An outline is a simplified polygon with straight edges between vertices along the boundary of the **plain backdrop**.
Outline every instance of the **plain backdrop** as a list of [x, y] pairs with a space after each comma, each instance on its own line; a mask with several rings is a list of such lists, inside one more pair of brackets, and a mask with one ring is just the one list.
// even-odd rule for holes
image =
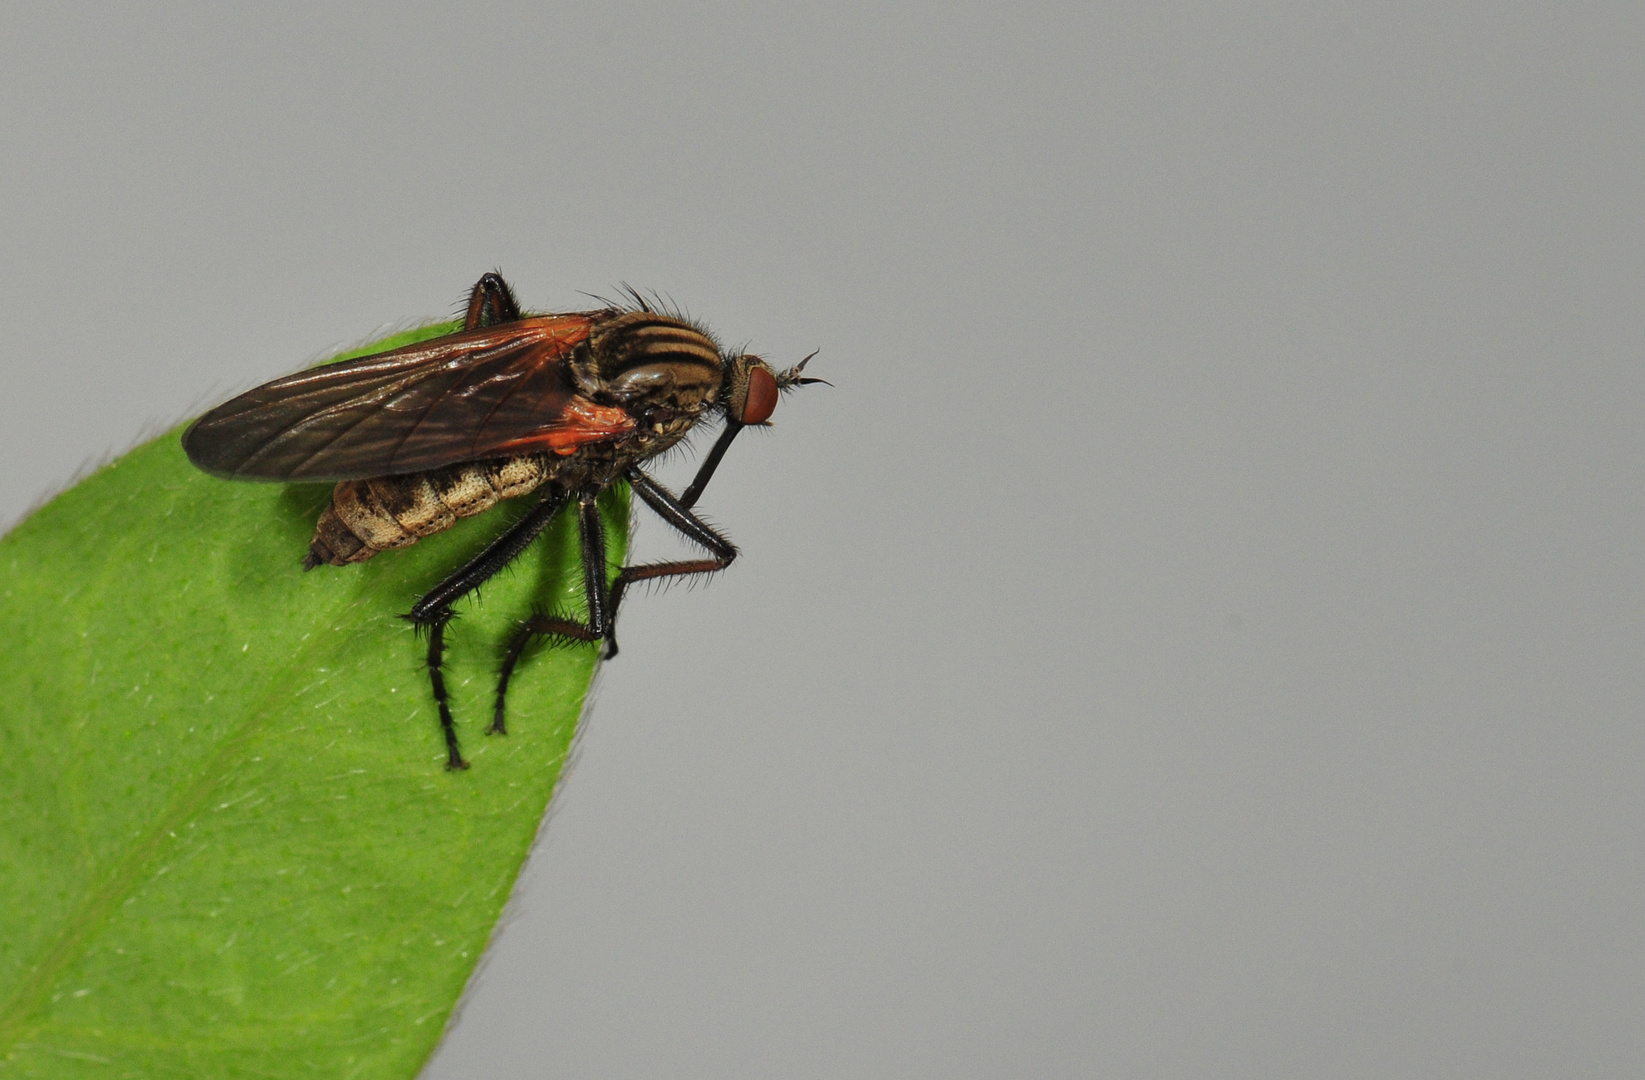
[[[624, 281], [666, 293], [725, 336], [785, 364], [821, 348], [812, 370], [835, 383], [784, 400], [774, 430], [741, 439], [701, 504], [746, 553], [710, 587], [634, 597], [568, 776], [478, 982], [425, 1077], [1613, 1077], [1645, 1074], [1645, 459], [1645, 7], [1636, 3], [654, 4], [7, 4], [0, 18], [0, 515], [11, 522], [82, 468], [225, 397], [398, 321], [448, 314], [483, 270], [501, 268], [531, 307], [567, 310]], [[664, 525], [641, 518], [640, 553], [677, 551]]]

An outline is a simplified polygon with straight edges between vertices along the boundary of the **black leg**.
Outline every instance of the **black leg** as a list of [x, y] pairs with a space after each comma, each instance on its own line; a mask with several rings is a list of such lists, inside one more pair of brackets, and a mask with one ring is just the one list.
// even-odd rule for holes
[[676, 498], [650, 476], [636, 467], [627, 473], [634, 491], [666, 521], [688, 538], [708, 549], [716, 557], [705, 560], [684, 560], [625, 567], [612, 584], [606, 658], [614, 658], [618, 652], [614, 629], [615, 614], [627, 587], [636, 581], [713, 572], [728, 567], [738, 552], [728, 540], [706, 525], [691, 512], [734, 439], [746, 425], [727, 417], [724, 429], [683, 494]]
[[448, 749], [448, 769], [468, 768], [459, 748], [442, 671], [444, 630], [452, 616], [451, 605], [495, 575], [521, 554], [547, 525], [566, 500], [567, 494], [558, 488], [552, 488], [528, 514], [490, 544], [477, 556], [443, 581], [414, 605], [407, 618], [419, 627], [430, 628], [430, 641], [427, 662], [432, 687]]
[[688, 510], [693, 507], [707, 485], [733, 440], [745, 425], [737, 421], [727, 418], [725, 427], [708, 454], [691, 483], [677, 501], [680, 506]]
[[464, 595], [480, 586], [518, 557], [547, 525], [566, 500], [567, 492], [551, 487], [535, 507], [460, 569], [449, 576], [415, 604], [406, 618], [419, 625], [431, 625], [449, 614], [449, 607]]
[[[628, 586], [639, 581], [711, 573], [728, 567], [737, 556], [737, 549], [730, 541], [695, 516], [683, 498], [677, 498], [644, 471], [634, 467], [627, 473], [634, 493], [676, 530], [711, 553], [711, 558], [662, 562], [624, 567], [608, 588], [604, 531], [595, 502], [596, 491], [584, 492], [578, 496], [586, 590], [590, 615], [586, 624], [552, 615], [536, 615], [522, 623], [510, 644], [500, 670], [492, 733], [506, 733], [506, 694], [511, 675], [523, 651], [534, 638], [544, 636], [570, 643], [606, 640], [605, 660], [613, 658], [619, 653], [615, 637], [615, 616]], [[692, 484], [698, 493], [702, 490], [737, 430], [727, 429]]]
[[443, 637], [445, 627], [449, 619], [449, 611], [445, 617], [431, 624], [427, 662], [444, 736], [448, 750], [447, 770], [466, 770], [469, 766], [461, 754], [441, 667], [444, 646]]
[[[606, 659], [614, 658], [618, 651], [615, 635], [615, 616], [628, 587], [636, 582], [661, 578], [682, 577], [715, 572], [729, 566], [738, 554], [736, 547], [722, 535], [701, 521], [681, 499], [677, 499], [649, 475], [636, 468], [629, 471], [632, 490], [658, 515], [688, 539], [698, 544], [711, 553], [708, 559], [670, 561], [624, 567], [611, 585]], [[729, 438], [721, 437], [728, 444]]]
[[608, 589], [605, 583], [607, 573], [604, 534], [594, 501], [597, 492], [583, 492], [579, 504], [589, 622], [581, 623], [553, 615], [537, 615], [523, 622], [511, 642], [500, 670], [494, 717], [489, 732], [506, 734], [505, 707], [507, 688], [514, 669], [526, 646], [536, 637], [545, 636], [571, 642], [606, 640], [605, 660], [614, 658], [619, 651], [615, 636], [615, 615], [628, 586], [639, 581], [711, 573], [728, 567], [737, 555], [737, 549], [724, 537], [696, 517], [691, 510], [743, 425], [730, 418], [684, 494], [677, 498], [638, 467], [627, 473], [634, 492], [676, 530], [712, 553], [709, 559], [672, 561], [624, 567]]
[[471, 291], [464, 322], [464, 331], [518, 320], [522, 317], [520, 309], [510, 287], [497, 272], [489, 272], [482, 276]]
[[506, 734], [505, 705], [507, 688], [514, 668], [527, 644], [535, 637], [546, 636], [569, 642], [598, 642], [609, 634], [611, 605], [606, 580], [608, 573], [604, 528], [597, 505], [598, 489], [589, 489], [579, 494], [579, 524], [588, 612], [587, 623], [552, 615], [535, 615], [521, 623], [506, 653], [499, 675], [494, 718], [489, 732]]

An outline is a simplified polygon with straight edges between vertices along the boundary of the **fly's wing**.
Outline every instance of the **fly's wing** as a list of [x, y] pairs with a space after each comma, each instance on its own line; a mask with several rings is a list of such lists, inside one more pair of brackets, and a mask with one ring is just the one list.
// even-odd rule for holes
[[594, 314], [535, 317], [437, 338], [392, 351], [311, 369], [253, 389], [202, 416], [183, 436], [183, 446], [192, 463], [212, 473], [240, 479], [333, 481], [417, 472], [475, 459], [550, 449], [563, 454], [582, 444], [615, 438], [634, 428], [634, 420], [620, 409], [601, 406], [578, 394], [566, 361], [572, 349], [587, 340], [599, 314]]

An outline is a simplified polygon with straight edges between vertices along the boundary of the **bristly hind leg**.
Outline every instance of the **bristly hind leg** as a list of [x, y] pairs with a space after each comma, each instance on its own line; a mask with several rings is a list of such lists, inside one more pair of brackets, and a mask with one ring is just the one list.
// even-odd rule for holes
[[420, 628], [427, 628], [431, 634], [426, 663], [448, 750], [447, 769], [466, 769], [468, 765], [461, 755], [442, 670], [445, 628], [453, 616], [451, 605], [498, 573], [522, 553], [547, 525], [566, 500], [567, 492], [552, 487], [534, 508], [459, 570], [449, 576], [415, 604], [406, 618]]
[[522, 313], [511, 288], [497, 272], [488, 272], [481, 277], [471, 291], [464, 321], [464, 331], [522, 319]]

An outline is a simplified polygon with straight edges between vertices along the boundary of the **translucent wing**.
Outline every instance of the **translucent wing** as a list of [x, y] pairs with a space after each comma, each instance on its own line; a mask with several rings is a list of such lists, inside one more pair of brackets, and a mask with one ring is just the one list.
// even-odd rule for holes
[[535, 317], [441, 337], [387, 352], [310, 369], [253, 389], [202, 416], [182, 437], [189, 460], [205, 470], [232, 478], [331, 481], [416, 472], [470, 460], [548, 449], [564, 454], [585, 443], [613, 439], [634, 428], [634, 421], [620, 409], [599, 405], [578, 394], [567, 361], [572, 350], [587, 339], [600, 313]]

